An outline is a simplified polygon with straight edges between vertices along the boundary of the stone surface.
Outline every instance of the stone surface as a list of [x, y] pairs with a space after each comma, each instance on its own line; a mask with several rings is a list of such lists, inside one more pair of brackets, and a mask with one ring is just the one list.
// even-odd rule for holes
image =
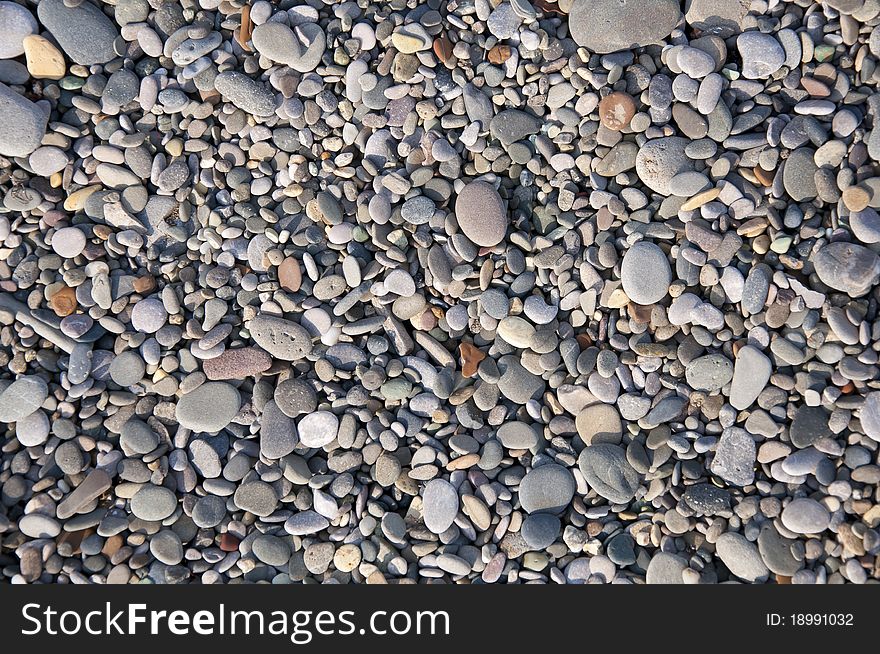
[[618, 446], [607, 443], [600, 443], [584, 448], [578, 458], [578, 466], [585, 479], [592, 489], [602, 497], [615, 504], [625, 503], [632, 499], [637, 493], [640, 483], [639, 475], [627, 460], [625, 451]]
[[40, 21], [52, 35], [72, 62], [82, 65], [103, 64], [116, 57], [113, 47], [114, 40], [120, 35], [113, 22], [95, 5], [87, 1], [68, 7], [63, 0], [41, 0], [37, 7], [37, 14]]
[[229, 424], [239, 411], [241, 404], [240, 394], [236, 388], [227, 383], [221, 382], [207, 382], [181, 397], [176, 406], [175, 415], [180, 425], [196, 432], [206, 432], [211, 433], [218, 432]]
[[42, 108], [12, 90], [4, 84], [0, 82], [0, 113], [5, 117], [0, 126], [0, 155], [9, 156], [25, 156], [36, 150], [45, 134], [48, 116]]
[[745, 430], [737, 427], [731, 427], [724, 430], [717, 444], [711, 466], [711, 472], [734, 486], [746, 486], [754, 482], [754, 467], [757, 455], [755, 442], [751, 435]]
[[461, 230], [474, 244], [485, 247], [492, 247], [503, 240], [507, 229], [508, 220], [504, 204], [496, 190], [488, 184], [478, 181], [467, 184], [457, 195], [455, 206], [456, 217]]
[[681, 18], [679, 3], [672, 0], [630, 0], [626, 3], [615, 0], [575, 0], [569, 13], [569, 27], [572, 37], [577, 44], [599, 53], [606, 53], [658, 43], [667, 37], [677, 25]]

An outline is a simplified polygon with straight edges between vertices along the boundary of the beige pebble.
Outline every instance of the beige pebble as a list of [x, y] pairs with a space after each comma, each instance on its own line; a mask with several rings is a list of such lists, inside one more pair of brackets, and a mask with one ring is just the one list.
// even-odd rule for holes
[[336, 550], [333, 559], [334, 565], [338, 571], [349, 572], [355, 569], [361, 561], [361, 551], [356, 545], [350, 544], [345, 544]]
[[33, 34], [24, 38], [22, 43], [25, 53], [27, 68], [33, 78], [59, 80], [66, 75], [66, 67], [63, 55], [57, 47], [44, 37]]

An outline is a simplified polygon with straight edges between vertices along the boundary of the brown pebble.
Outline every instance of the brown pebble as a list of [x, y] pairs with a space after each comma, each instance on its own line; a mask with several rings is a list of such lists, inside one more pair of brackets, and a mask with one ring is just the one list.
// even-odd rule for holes
[[822, 82], [811, 77], [801, 77], [801, 85], [812, 97], [826, 97], [830, 95], [830, 90], [828, 86]]
[[759, 166], [757, 166], [752, 170], [756, 178], [763, 186], [771, 188], [775, 174], [775, 171], [768, 171], [764, 169]]
[[298, 260], [293, 257], [287, 257], [278, 267], [278, 280], [282, 288], [290, 292], [296, 292], [300, 289], [302, 281], [301, 269]]
[[842, 196], [843, 201], [848, 210], [855, 212], [864, 210], [868, 205], [870, 201], [870, 194], [862, 187], [857, 185], [848, 187], [843, 191]]
[[502, 64], [508, 60], [511, 56], [511, 47], [504, 45], [496, 45], [488, 51], [488, 58], [491, 63], [498, 65]]
[[592, 346], [594, 344], [592, 339], [589, 334], [583, 333], [575, 335], [576, 340], [581, 348], [585, 349]]
[[639, 305], [632, 302], [628, 304], [628, 311], [633, 320], [640, 324], [646, 324], [650, 323], [653, 307], [649, 306]]
[[219, 356], [203, 361], [203, 371], [209, 380], [241, 380], [255, 376], [269, 369], [273, 363], [270, 355], [264, 351], [253, 347], [245, 347], [223, 351]]
[[566, 12], [561, 10], [561, 9], [557, 2], [552, 2], [549, 0], [535, 0], [533, 4], [538, 9], [545, 14], [552, 13], [565, 16]]
[[635, 114], [636, 110], [636, 104], [632, 97], [626, 93], [622, 92], [613, 92], [601, 100], [599, 104], [599, 114], [601, 123], [608, 129], [614, 131], [620, 131], [628, 125]]
[[442, 36], [435, 39], [433, 45], [433, 50], [435, 54], [441, 62], [446, 63], [453, 57], [453, 45], [447, 36]]
[[250, 5], [246, 4], [242, 7], [241, 16], [241, 22], [239, 30], [236, 33], [236, 38], [243, 49], [249, 52], [252, 51], [247, 42], [251, 39], [254, 25], [250, 18]]
[[462, 342], [459, 347], [461, 357], [462, 375], [468, 379], [476, 375], [479, 364], [487, 355], [470, 343], [466, 342]]
[[71, 315], [77, 309], [77, 303], [74, 289], [66, 286], [64, 286], [49, 299], [49, 305], [58, 317], [65, 317]]
[[108, 537], [101, 551], [106, 557], [111, 557], [123, 546], [123, 539], [121, 535], [115, 533], [115, 535]]
[[134, 291], [140, 294], [148, 294], [157, 288], [156, 279], [150, 275], [145, 275], [135, 279], [133, 283]]
[[239, 539], [227, 531], [226, 533], [222, 534], [220, 542], [220, 549], [225, 552], [230, 552], [237, 551], [240, 542]]

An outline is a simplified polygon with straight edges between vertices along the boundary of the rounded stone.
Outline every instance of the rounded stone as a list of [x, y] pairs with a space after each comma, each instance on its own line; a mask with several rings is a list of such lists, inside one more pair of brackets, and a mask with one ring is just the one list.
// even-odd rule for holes
[[104, 12], [91, 2], [70, 3], [71, 7], [63, 0], [41, 0], [37, 6], [37, 13], [40, 21], [52, 35], [70, 59], [78, 64], [86, 66], [106, 63], [117, 56], [114, 47], [114, 42], [119, 35], [117, 28]]
[[109, 367], [108, 372], [112, 381], [120, 386], [125, 387], [131, 386], [141, 381], [146, 371], [146, 364], [140, 355], [136, 351], [129, 350], [120, 354], [114, 358]]
[[685, 149], [690, 141], [685, 138], [673, 136], [655, 139], [648, 141], [640, 148], [636, 157], [636, 172], [640, 180], [652, 190], [667, 197], [671, 194], [670, 185], [672, 179], [680, 173], [693, 170], [695, 163], [685, 154]]
[[261, 481], [252, 481], [245, 483], [238, 487], [234, 494], [234, 501], [236, 506], [242, 510], [247, 511], [259, 517], [265, 517], [270, 515], [275, 511], [278, 502], [278, 498], [276, 493], [272, 486], [265, 482]]
[[222, 523], [226, 516], [226, 502], [223, 498], [213, 495], [208, 495], [198, 499], [192, 509], [192, 518], [194, 523], [200, 528], [212, 528]]
[[254, 342], [275, 358], [286, 361], [295, 361], [306, 357], [312, 350], [312, 338], [307, 329], [300, 324], [278, 317], [262, 314], [253, 318], [248, 325], [248, 330]]
[[721, 535], [716, 542], [716, 553], [727, 568], [736, 576], [749, 583], [763, 583], [769, 575], [769, 571], [763, 561], [757, 546], [738, 533], [728, 532]]
[[623, 428], [620, 415], [614, 405], [598, 403], [586, 407], [579, 412], [575, 422], [578, 434], [582, 442], [588, 446], [600, 443], [619, 444], [622, 438]]
[[153, 522], [165, 520], [173, 514], [177, 506], [177, 498], [174, 492], [167, 487], [148, 484], [140, 489], [130, 500], [131, 511], [134, 516], [143, 520]]
[[263, 534], [254, 539], [251, 547], [254, 554], [259, 560], [268, 565], [276, 567], [286, 566], [289, 561], [291, 553], [289, 545], [282, 539], [276, 536]]
[[22, 42], [26, 36], [37, 33], [39, 29], [37, 22], [31, 13], [23, 6], [15, 2], [3, 1], [0, 4], [0, 47], [0, 59], [11, 59], [24, 53]]
[[870, 291], [880, 281], [880, 255], [861, 245], [839, 241], [825, 245], [812, 256], [812, 262], [819, 280], [831, 288], [848, 294], [852, 297], [861, 297]]
[[575, 0], [570, 10], [568, 18], [569, 32], [577, 44], [597, 53], [604, 54], [658, 43], [671, 34], [681, 19], [680, 5], [677, 0]]
[[559, 535], [561, 527], [561, 521], [557, 516], [547, 513], [538, 513], [525, 516], [520, 532], [527, 545], [534, 550], [541, 550], [545, 549], [554, 543]]
[[873, 440], [880, 442], [880, 391], [872, 391], [866, 395], [859, 414], [859, 419], [864, 433]]
[[180, 425], [196, 432], [215, 433], [226, 427], [238, 413], [241, 406], [241, 398], [238, 390], [231, 385], [223, 382], [207, 382], [181, 397], [176, 406], [175, 415]]
[[19, 378], [0, 392], [0, 422], [11, 423], [31, 415], [39, 409], [48, 397], [48, 386], [42, 378], [37, 376], [25, 376]]
[[602, 497], [616, 504], [625, 504], [635, 497], [640, 485], [639, 475], [628, 461], [624, 450], [619, 446], [607, 443], [602, 443], [584, 448], [578, 458], [578, 466], [585, 479], [591, 488]]
[[503, 200], [493, 186], [481, 181], [474, 181], [465, 185], [456, 197], [455, 212], [457, 221], [462, 233], [475, 244], [482, 247], [493, 247], [504, 240], [508, 224], [508, 219]]
[[534, 426], [523, 422], [515, 421], [504, 423], [497, 431], [496, 437], [503, 446], [509, 449], [523, 450], [532, 448], [539, 443], [539, 435]]
[[458, 513], [460, 504], [458, 494], [454, 486], [444, 479], [433, 479], [426, 484], [422, 492], [423, 517], [425, 525], [432, 533], [441, 534], [451, 527]]
[[15, 435], [20, 444], [25, 447], [32, 447], [41, 445], [47, 441], [50, 430], [50, 425], [49, 420], [45, 412], [41, 410], [37, 410], [30, 414], [20, 419], [16, 422]]
[[599, 103], [598, 108], [600, 120], [603, 126], [613, 131], [619, 131], [628, 126], [636, 112], [636, 105], [634, 99], [628, 94], [624, 92], [612, 92], [603, 98]]
[[687, 562], [683, 557], [662, 551], [658, 551], [650, 560], [646, 573], [646, 584], [672, 585], [683, 584], [683, 573], [688, 567]]
[[172, 566], [177, 565], [183, 560], [183, 548], [180, 536], [175, 532], [169, 529], [165, 529], [152, 536], [150, 540], [150, 551], [157, 560], [166, 565]]
[[541, 512], [558, 513], [564, 510], [569, 504], [573, 498], [576, 486], [574, 477], [569, 470], [558, 464], [552, 463], [534, 468], [526, 474], [520, 482], [518, 493], [521, 506], [528, 513], [537, 513]]
[[159, 437], [147, 423], [137, 419], [131, 419], [125, 423], [122, 428], [120, 438], [120, 444], [125, 452], [137, 455], [143, 455], [153, 451], [159, 443]]
[[657, 303], [667, 295], [672, 278], [671, 268], [664, 252], [656, 244], [646, 241], [638, 241], [625, 253], [621, 266], [621, 280], [624, 291], [633, 302], [642, 305], [649, 305]]
[[796, 534], [819, 534], [829, 527], [831, 518], [829, 511], [820, 503], [810, 498], [798, 498], [789, 502], [783, 510], [781, 516], [781, 520], [786, 529]]
[[781, 68], [785, 61], [785, 51], [777, 40], [771, 35], [756, 31], [748, 31], [740, 34], [735, 41], [743, 63], [742, 74], [747, 79], [765, 79]]
[[132, 309], [131, 314], [131, 319], [132, 327], [137, 331], [151, 334], [156, 332], [165, 325], [168, 315], [163, 304], [160, 300], [153, 298], [147, 298], [136, 303]]
[[28, 537], [37, 539], [46, 538], [56, 538], [61, 532], [61, 524], [54, 518], [50, 516], [38, 513], [32, 513], [21, 517], [18, 523], [18, 528], [21, 533]]
[[714, 392], [720, 390], [732, 380], [734, 367], [732, 362], [722, 354], [715, 353], [696, 358], [687, 365], [685, 372], [687, 383], [695, 390], [709, 392]]
[[279, 383], [275, 389], [273, 398], [279, 409], [286, 415], [294, 418], [306, 413], [314, 411], [317, 405], [317, 395], [314, 389], [307, 381], [299, 379], [288, 379]]
[[301, 418], [297, 425], [300, 443], [305, 447], [314, 448], [319, 448], [329, 444], [337, 437], [339, 426], [339, 418], [329, 411], [321, 410], [309, 414]]

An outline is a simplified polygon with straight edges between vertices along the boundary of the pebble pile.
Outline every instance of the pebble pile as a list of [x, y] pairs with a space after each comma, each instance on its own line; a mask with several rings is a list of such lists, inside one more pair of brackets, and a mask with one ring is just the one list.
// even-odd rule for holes
[[281, 0], [0, 0], [0, 581], [10, 583], [878, 583], [880, 560], [880, 0]]

